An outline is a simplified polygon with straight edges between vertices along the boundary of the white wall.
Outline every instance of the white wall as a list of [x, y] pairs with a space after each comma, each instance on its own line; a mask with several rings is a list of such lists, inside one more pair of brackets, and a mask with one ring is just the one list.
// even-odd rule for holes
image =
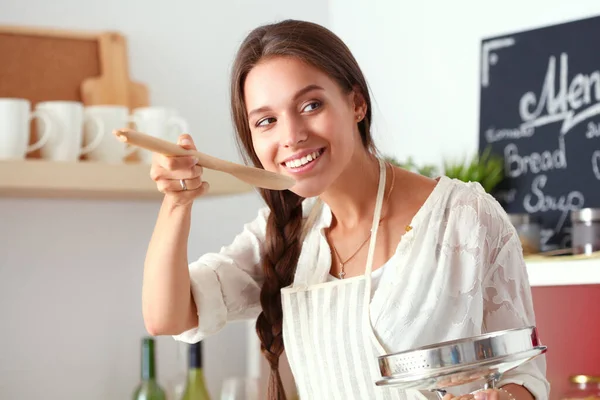
[[[140, 307], [142, 264], [158, 208], [158, 202], [0, 199], [0, 399], [27, 400], [36, 398], [104, 400], [129, 398], [139, 378], [139, 338], [145, 334]], [[80, 1], [2, 0], [0, 4], [0, 24], [12, 24], [98, 30], [117, 29], [128, 37], [131, 78], [149, 84], [152, 104], [174, 106], [190, 121], [191, 132], [201, 149], [220, 157], [235, 160], [238, 156], [234, 145], [228, 106], [228, 72], [237, 46], [247, 31], [259, 24], [285, 18], [306, 19], [325, 24], [328, 19], [327, 3], [317, 0], [286, 2], [271, 0], [245, 0], [211, 1], [175, 0], [160, 2], [137, 0]], [[217, 250], [233, 238], [243, 223], [254, 217], [260, 202], [257, 195], [201, 200], [195, 206], [189, 258], [196, 258], [203, 252]], [[206, 342], [206, 374], [213, 397], [217, 400], [222, 378], [246, 373], [246, 325], [234, 324]], [[175, 343], [170, 337], [158, 339], [159, 375], [165, 386], [174, 373]]]
[[330, 0], [331, 28], [345, 40], [363, 68], [374, 94], [375, 106], [375, 137], [380, 148], [401, 158], [412, 156], [419, 162], [441, 165], [441, 157], [459, 157], [473, 154], [477, 151], [479, 114], [479, 65], [480, 43], [482, 38], [593, 16], [600, 15], [600, 3], [596, 0], [584, 0], [567, 2], [560, 0], [509, 0], [501, 2], [477, 1], [448, 2], [444, 1], [407, 3], [384, 0]]

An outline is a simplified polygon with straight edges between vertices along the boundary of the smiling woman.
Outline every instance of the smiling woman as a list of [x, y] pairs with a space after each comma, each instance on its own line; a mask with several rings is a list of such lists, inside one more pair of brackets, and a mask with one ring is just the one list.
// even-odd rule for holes
[[[385, 163], [374, 146], [370, 133], [371, 101], [366, 81], [354, 57], [342, 41], [329, 30], [313, 23], [290, 20], [255, 28], [242, 43], [234, 63], [231, 82], [231, 106], [239, 144], [247, 161], [260, 168], [293, 177], [297, 183], [288, 191], [259, 190], [266, 205], [230, 244], [191, 263], [186, 258], [192, 200], [206, 192], [201, 170], [189, 158], [155, 156], [153, 174], [165, 197], [146, 257], [143, 292], [144, 321], [151, 334], [172, 334], [178, 341], [195, 342], [220, 330], [228, 321], [255, 318], [262, 351], [271, 366], [268, 400], [286, 399], [279, 372], [279, 357], [285, 349], [301, 399], [424, 399], [426, 393], [374, 385], [379, 378], [377, 356], [437, 342], [536, 324], [519, 237], [501, 207], [481, 186], [442, 177], [431, 179]], [[502, 376], [501, 390], [471, 394], [477, 387], [467, 386], [449, 390], [449, 397], [463, 394], [466, 399], [487, 394], [490, 400], [548, 398], [545, 359], [541, 357]], [[194, 148], [189, 136], [182, 134], [180, 144], [187, 148]], [[189, 183], [185, 192], [174, 183], [183, 178]]]

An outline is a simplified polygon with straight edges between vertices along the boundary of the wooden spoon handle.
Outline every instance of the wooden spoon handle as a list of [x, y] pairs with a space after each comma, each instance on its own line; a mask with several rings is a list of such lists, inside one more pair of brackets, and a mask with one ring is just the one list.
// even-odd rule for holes
[[157, 153], [169, 156], [192, 156], [197, 158], [200, 165], [209, 169], [225, 172], [229, 172], [233, 163], [215, 158], [195, 150], [185, 149], [174, 143], [155, 137], [139, 132], [128, 129], [116, 130], [115, 134], [119, 140]]
[[133, 145], [161, 154], [169, 156], [192, 156], [198, 158], [198, 164], [205, 168], [228, 173], [252, 185], [273, 190], [283, 190], [291, 188], [295, 184], [295, 180], [290, 177], [280, 174], [219, 159], [200, 152], [196, 150], [185, 149], [174, 143], [136, 131], [128, 129], [121, 129], [114, 132], [118, 139], [126, 143]]

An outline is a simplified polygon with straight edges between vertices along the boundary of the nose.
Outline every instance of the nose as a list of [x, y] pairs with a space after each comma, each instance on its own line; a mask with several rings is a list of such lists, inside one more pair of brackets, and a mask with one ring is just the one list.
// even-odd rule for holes
[[298, 117], [289, 117], [285, 118], [285, 122], [280, 136], [280, 144], [284, 147], [294, 147], [303, 142], [307, 140], [308, 136], [308, 131], [302, 119]]

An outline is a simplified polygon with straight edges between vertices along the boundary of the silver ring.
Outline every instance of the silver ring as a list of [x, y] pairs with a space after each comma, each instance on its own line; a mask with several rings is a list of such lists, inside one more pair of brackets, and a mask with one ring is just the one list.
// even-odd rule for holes
[[182, 191], [184, 191], [188, 190], [187, 185], [186, 187], [185, 180], [183, 179], [178, 180], [180, 181], [180, 186], [181, 184]]

